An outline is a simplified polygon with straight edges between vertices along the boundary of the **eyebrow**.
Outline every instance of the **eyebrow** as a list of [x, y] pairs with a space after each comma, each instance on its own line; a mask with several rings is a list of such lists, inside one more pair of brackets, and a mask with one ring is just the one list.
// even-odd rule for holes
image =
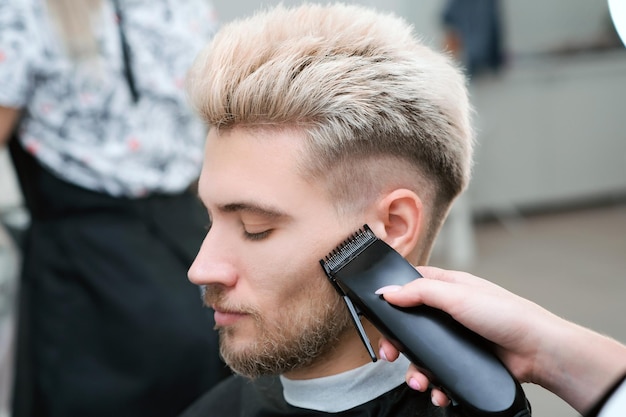
[[219, 210], [227, 213], [240, 212], [246, 212], [274, 219], [288, 217], [287, 213], [275, 207], [267, 205], [262, 205], [255, 203], [239, 202], [235, 202], [218, 206]]

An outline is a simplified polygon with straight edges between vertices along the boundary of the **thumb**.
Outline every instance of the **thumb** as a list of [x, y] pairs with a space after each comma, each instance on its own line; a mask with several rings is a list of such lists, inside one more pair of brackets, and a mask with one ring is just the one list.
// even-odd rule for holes
[[382, 288], [376, 292], [383, 296], [386, 301], [397, 306], [404, 307], [411, 307], [423, 304], [446, 311], [461, 301], [467, 293], [467, 287], [459, 284], [433, 279], [417, 279], [401, 287], [397, 286], [390, 286]]

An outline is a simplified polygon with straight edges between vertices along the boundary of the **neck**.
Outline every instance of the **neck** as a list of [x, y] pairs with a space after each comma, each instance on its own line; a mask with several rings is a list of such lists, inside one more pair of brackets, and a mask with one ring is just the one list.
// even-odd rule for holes
[[[319, 357], [313, 362], [309, 366], [287, 372], [283, 375], [292, 380], [300, 380], [311, 379], [335, 375], [341, 373], [360, 367], [372, 361], [357, 332], [352, 325], [344, 331], [336, 345], [332, 347], [329, 351]], [[362, 323], [365, 330], [373, 347], [377, 347], [381, 334], [367, 320], [362, 319]]]

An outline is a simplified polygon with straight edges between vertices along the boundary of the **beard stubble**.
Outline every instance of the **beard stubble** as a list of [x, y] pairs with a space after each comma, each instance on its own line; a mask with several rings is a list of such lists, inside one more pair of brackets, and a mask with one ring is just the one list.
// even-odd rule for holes
[[247, 314], [253, 323], [256, 338], [244, 347], [234, 348], [238, 328], [218, 327], [220, 343], [220, 353], [224, 361], [234, 372], [252, 379], [265, 375], [276, 375], [310, 366], [330, 354], [342, 335], [353, 327], [350, 316], [343, 301], [330, 286], [300, 292], [300, 298], [293, 297], [287, 305], [276, 307], [282, 311], [277, 321], [270, 321], [259, 312], [250, 308], [228, 304], [223, 286], [205, 286], [204, 300], [207, 306], [215, 305], [228, 310]]

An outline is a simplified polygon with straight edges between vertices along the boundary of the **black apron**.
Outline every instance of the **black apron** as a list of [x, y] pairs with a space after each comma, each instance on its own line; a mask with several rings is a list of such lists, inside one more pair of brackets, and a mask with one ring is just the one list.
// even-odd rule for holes
[[14, 417], [47, 416], [69, 417], [74, 416], [174, 416], [230, 372], [218, 357], [218, 344], [211, 311], [203, 307], [198, 287], [187, 281], [187, 271], [200, 246], [209, 219], [195, 195], [188, 193], [171, 196], [155, 195], [140, 199], [116, 198], [71, 185], [43, 169], [13, 139], [11, 149], [27, 205], [32, 215], [32, 222], [25, 238], [18, 320], [16, 380], [14, 394]]

